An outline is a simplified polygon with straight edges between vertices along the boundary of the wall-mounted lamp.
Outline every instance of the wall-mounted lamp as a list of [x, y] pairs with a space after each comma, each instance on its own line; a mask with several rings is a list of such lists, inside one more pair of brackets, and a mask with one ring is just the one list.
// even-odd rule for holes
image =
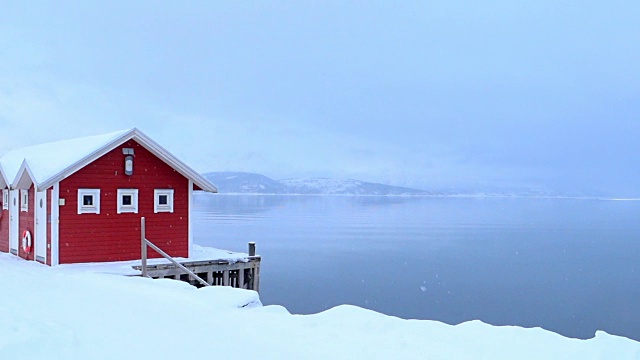
[[129, 175], [129, 176], [133, 174], [133, 156], [130, 155], [125, 157], [125, 170], [124, 168], [125, 175]]
[[123, 154], [128, 155], [126, 156], [125, 157], [125, 170], [124, 168], [125, 175], [129, 176], [133, 174], [133, 156], [134, 152], [132, 148], [123, 148]]

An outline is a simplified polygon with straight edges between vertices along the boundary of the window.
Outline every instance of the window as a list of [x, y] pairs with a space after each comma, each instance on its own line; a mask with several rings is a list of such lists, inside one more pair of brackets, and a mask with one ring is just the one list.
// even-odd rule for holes
[[21, 212], [28, 212], [28, 190], [20, 190], [21, 204]]
[[164, 212], [168, 212], [173, 213], [173, 199], [174, 189], [155, 189], [154, 192], [154, 213]]
[[9, 200], [9, 190], [7, 189], [3, 189], [2, 194], [3, 192], [2, 208], [6, 210], [7, 208], [8, 210]]
[[117, 194], [118, 198], [117, 209], [117, 214], [124, 213], [138, 213], [138, 189], [118, 189]]
[[86, 214], [84, 213], [99, 214], [100, 212], [100, 189], [78, 189], [78, 214]]

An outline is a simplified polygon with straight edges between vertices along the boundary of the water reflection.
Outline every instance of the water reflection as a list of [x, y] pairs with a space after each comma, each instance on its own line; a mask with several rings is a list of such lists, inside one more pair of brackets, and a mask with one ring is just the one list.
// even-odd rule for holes
[[640, 212], [640, 203], [595, 201], [538, 199], [469, 199], [397, 197], [280, 196], [233, 196], [207, 195], [196, 198], [194, 237], [197, 243], [245, 252], [247, 241], [256, 241], [263, 257], [262, 298], [264, 302], [282, 304], [295, 313], [317, 312], [339, 304], [348, 303], [407, 318], [434, 319], [450, 323], [476, 319], [500, 325], [540, 326], [569, 336], [588, 338], [598, 329], [640, 340], [640, 315], [635, 301], [640, 297], [640, 274], [638, 270], [640, 224], [636, 220]]

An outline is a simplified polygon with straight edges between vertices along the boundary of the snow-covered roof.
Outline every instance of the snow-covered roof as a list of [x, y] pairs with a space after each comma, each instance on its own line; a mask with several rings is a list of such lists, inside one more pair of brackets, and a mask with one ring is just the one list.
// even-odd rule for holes
[[111, 133], [36, 145], [18, 149], [9, 152], [0, 159], [0, 163], [5, 172], [10, 183], [12, 184], [24, 163], [26, 161], [33, 176], [33, 180], [38, 183], [50, 178], [66, 169], [68, 166], [81, 160], [88, 155], [120, 138], [130, 130], [124, 130]]
[[67, 177], [127, 141], [133, 139], [184, 176], [192, 180], [195, 185], [206, 191], [217, 192], [215, 186], [198, 173], [182, 162], [138, 129], [134, 128], [101, 135], [73, 139], [31, 146], [11, 151], [0, 158], [0, 171], [7, 184], [14, 188], [19, 188], [27, 183], [33, 182], [38, 190], [42, 190]]
[[10, 182], [7, 177], [4, 170], [0, 164], [0, 188], [4, 188], [3, 189], [9, 186]]

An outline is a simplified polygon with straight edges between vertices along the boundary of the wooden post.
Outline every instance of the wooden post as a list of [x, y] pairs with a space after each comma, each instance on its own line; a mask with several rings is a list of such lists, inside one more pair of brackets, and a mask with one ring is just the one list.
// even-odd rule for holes
[[242, 268], [238, 270], [238, 288], [244, 289], [244, 274], [245, 270], [246, 269]]
[[259, 266], [252, 268], [253, 276], [253, 287], [254, 288], [250, 289], [256, 292], [260, 292], [260, 268]]
[[[254, 267], [250, 269], [250, 280], [247, 289], [258, 291], [259, 287], [259, 267], [257, 268]], [[255, 242], [249, 242], [248, 245], [248, 251], [249, 257], [256, 257], [256, 246]]]
[[223, 273], [223, 281], [222, 285], [225, 286], [230, 286], [230, 283], [229, 270], [224, 270]]
[[141, 217], [141, 247], [142, 277], [147, 277], [147, 252], [145, 228], [145, 217]]
[[260, 282], [260, 268], [259, 266], [254, 269], [254, 286], [253, 290], [257, 292], [259, 292]]

